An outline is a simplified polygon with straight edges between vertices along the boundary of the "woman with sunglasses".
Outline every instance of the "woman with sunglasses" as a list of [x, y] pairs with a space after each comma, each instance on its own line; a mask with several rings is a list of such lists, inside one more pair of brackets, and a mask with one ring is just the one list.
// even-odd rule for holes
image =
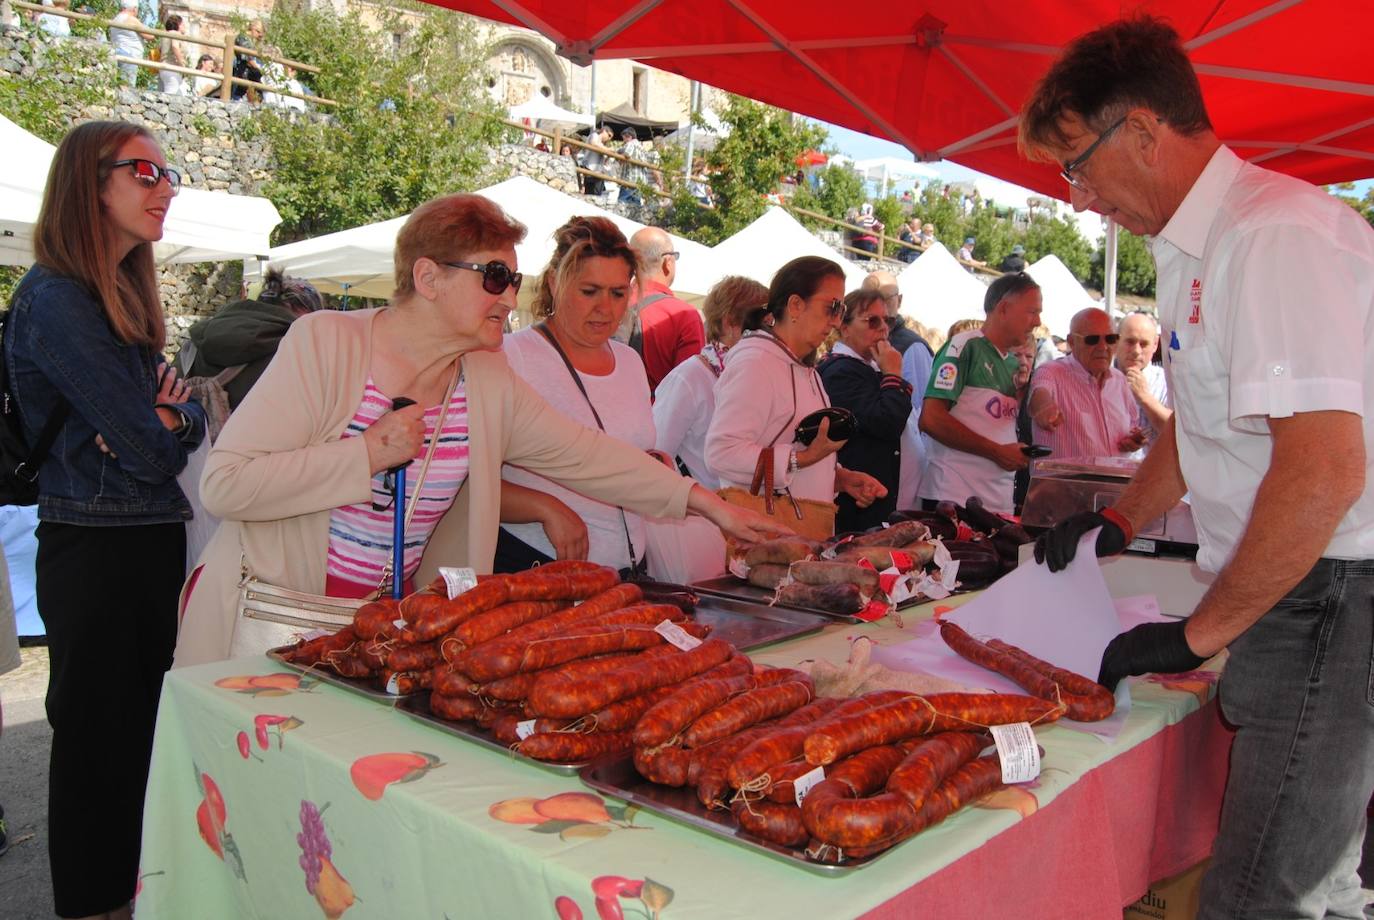
[[814, 440], [804, 445], [795, 439], [795, 428], [804, 417], [831, 404], [814, 365], [817, 350], [844, 317], [844, 273], [838, 264], [824, 257], [804, 256], [785, 264], [772, 278], [767, 305], [747, 314], [741, 341], [731, 349], [715, 390], [716, 408], [706, 438], [706, 461], [723, 486], [750, 488], [761, 451], [772, 446], [775, 490], [788, 490], [793, 498], [832, 502], [838, 494], [847, 495], [862, 509], [886, 494], [886, 488], [869, 474], [839, 466], [835, 455], [846, 442], [829, 439], [829, 419], [822, 420]]
[[73, 129], [56, 149], [34, 235], [35, 263], [15, 291], [3, 339], [9, 386], [28, 445], [51, 444], [38, 472], [37, 601], [47, 631], [51, 667], [46, 709], [53, 731], [49, 780], [49, 848], [56, 914], [63, 917], [128, 917], [136, 885], [142, 809], [159, 694], [175, 641], [177, 596], [185, 566], [185, 523], [192, 511], [175, 479], [205, 432], [205, 416], [162, 356], [166, 336], [152, 249], [180, 180], [149, 133], [131, 123], [91, 122]]
[[[420, 500], [405, 536], [404, 570], [394, 575], [408, 587], [430, 581], [441, 564], [491, 572], [502, 505], [501, 464], [515, 464], [599, 500], [623, 505], [637, 513], [672, 517], [695, 511], [748, 543], [776, 531], [766, 520], [736, 510], [638, 450], [570, 421], [514, 373], [501, 350], [504, 328], [521, 283], [515, 248], [526, 230], [487, 198], [452, 194], [426, 203], [412, 213], [396, 237], [394, 294], [389, 305], [375, 310], [317, 312], [293, 322], [271, 364], [226, 424], [209, 455], [201, 489], [202, 503], [223, 521], [187, 580], [186, 610], [177, 644], [176, 666], [217, 660], [252, 650], [234, 639], [236, 599], [243, 574], [305, 593], [361, 598], [377, 587], [391, 555], [395, 503]], [[395, 496], [388, 471], [413, 460], [404, 496]], [[414, 404], [392, 409], [398, 396]]]
[[883, 523], [896, 506], [900, 473], [901, 438], [911, 411], [911, 386], [901, 376], [902, 354], [889, 344], [885, 300], [877, 289], [853, 291], [845, 297], [845, 311], [838, 342], [817, 368], [832, 404], [852, 411], [858, 423], [856, 432], [838, 452], [838, 460], [846, 469], [866, 472], [883, 485], [887, 493], [863, 508], [850, 495], [842, 494], [838, 497], [837, 532], [862, 531]]

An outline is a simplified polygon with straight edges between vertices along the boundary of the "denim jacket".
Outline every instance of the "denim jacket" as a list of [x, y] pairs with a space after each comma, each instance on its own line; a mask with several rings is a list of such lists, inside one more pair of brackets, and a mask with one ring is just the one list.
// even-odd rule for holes
[[[62, 395], [69, 401], [72, 410], [39, 474], [39, 520], [91, 526], [113, 526], [175, 522], [191, 519], [193, 511], [175, 479], [206, 432], [206, 417], [198, 402], [178, 405], [191, 423], [180, 439], [164, 426], [153, 407], [163, 357], [148, 347], [121, 343], [108, 321], [101, 303], [82, 282], [35, 265], [15, 289], [3, 344], [11, 391], [18, 404], [25, 437], [32, 445]], [[103, 453], [95, 442], [98, 432], [113, 453]]]

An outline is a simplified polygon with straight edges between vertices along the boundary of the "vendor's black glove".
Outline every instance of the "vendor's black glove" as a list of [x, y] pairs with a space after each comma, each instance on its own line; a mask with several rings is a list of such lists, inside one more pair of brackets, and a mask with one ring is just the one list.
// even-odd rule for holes
[[1097, 682], [1113, 692], [1120, 680], [1126, 676], [1150, 673], [1176, 673], [1195, 670], [1206, 660], [1193, 652], [1185, 638], [1186, 619], [1177, 621], [1145, 623], [1119, 635], [1110, 642], [1104, 651]]
[[1126, 519], [1107, 508], [1108, 513], [1094, 512], [1083, 512], [1077, 513], [1060, 522], [1037, 538], [1034, 549], [1034, 557], [1037, 563], [1045, 563], [1053, 573], [1064, 569], [1075, 557], [1079, 542], [1084, 534], [1096, 528], [1101, 527], [1096, 543], [1096, 556], [1101, 557], [1121, 553], [1132, 539], [1121, 524]]

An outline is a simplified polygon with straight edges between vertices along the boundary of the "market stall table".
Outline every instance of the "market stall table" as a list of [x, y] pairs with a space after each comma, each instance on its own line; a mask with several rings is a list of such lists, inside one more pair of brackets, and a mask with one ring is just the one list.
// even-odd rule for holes
[[[789, 917], [991, 917], [1119, 920], [1122, 906], [1143, 895], [1149, 883], [1191, 866], [1208, 854], [1217, 823], [1230, 737], [1217, 717], [1212, 673], [1136, 681], [1127, 726], [1113, 743], [1056, 724], [1037, 732], [1046, 753], [1041, 778], [1029, 787], [1014, 787], [895, 848], [870, 866], [829, 878], [601, 797], [571, 779], [430, 729], [381, 704], [324, 684], [297, 685], [297, 676], [264, 657], [171, 671], [161, 701], [145, 817], [138, 916], [148, 918], [361, 918], [594, 917], [738, 918]], [[933, 626], [928, 606], [903, 615], [904, 623], [836, 624], [818, 635], [776, 645], [752, 656], [771, 665], [793, 665], [815, 657], [844, 662], [850, 638], [864, 634], [881, 644], [904, 641]]]

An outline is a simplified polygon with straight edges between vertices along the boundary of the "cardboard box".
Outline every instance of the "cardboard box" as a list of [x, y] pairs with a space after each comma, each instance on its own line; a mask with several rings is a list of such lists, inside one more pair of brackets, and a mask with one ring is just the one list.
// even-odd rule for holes
[[1201, 878], [1210, 864], [1210, 858], [1173, 877], [1156, 882], [1141, 899], [1126, 907], [1123, 912], [1123, 920], [1194, 920], [1199, 906]]

